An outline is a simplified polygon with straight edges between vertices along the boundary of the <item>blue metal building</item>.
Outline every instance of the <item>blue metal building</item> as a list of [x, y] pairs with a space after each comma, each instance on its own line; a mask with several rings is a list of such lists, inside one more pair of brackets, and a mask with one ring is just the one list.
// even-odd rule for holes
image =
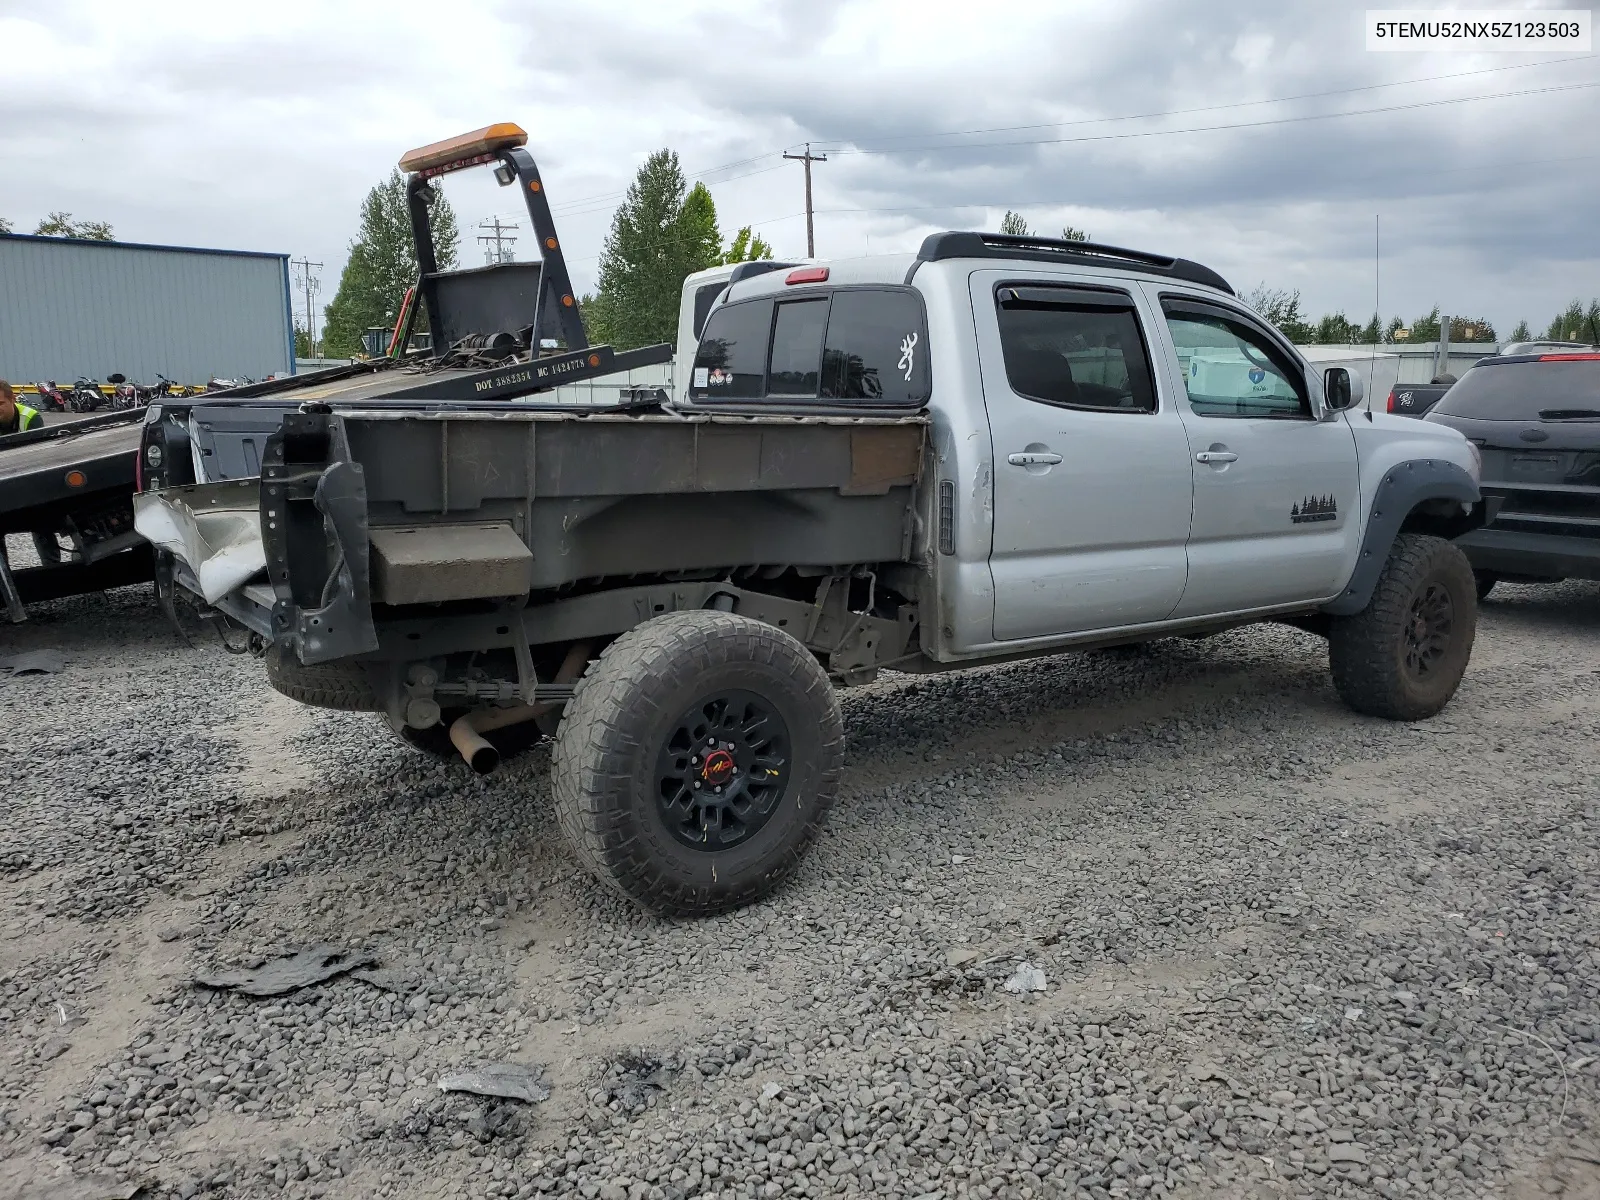
[[42, 380], [70, 381], [83, 376], [99, 380], [114, 372], [141, 383], [154, 383], [157, 373], [188, 385], [214, 378], [263, 377], [294, 372], [294, 360], [288, 255], [7, 234], [0, 234], [0, 377], [18, 383]]

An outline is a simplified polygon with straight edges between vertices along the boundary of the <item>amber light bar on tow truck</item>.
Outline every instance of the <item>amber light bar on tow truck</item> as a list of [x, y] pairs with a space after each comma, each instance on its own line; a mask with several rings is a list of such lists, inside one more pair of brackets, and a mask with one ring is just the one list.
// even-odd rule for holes
[[512, 122], [502, 122], [408, 151], [401, 159], [399, 165], [403, 171], [427, 178], [495, 161], [503, 151], [527, 144], [527, 134], [522, 128]]

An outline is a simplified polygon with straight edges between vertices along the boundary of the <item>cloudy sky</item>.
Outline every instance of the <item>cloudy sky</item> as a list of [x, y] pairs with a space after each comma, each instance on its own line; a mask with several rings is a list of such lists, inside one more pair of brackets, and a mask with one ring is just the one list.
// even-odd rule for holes
[[[1372, 312], [1374, 215], [1382, 215], [1381, 309], [1410, 317], [1431, 307], [1490, 317], [1504, 333], [1522, 316], [1541, 328], [1570, 298], [1600, 296], [1600, 56], [1366, 52], [1360, 7], [1244, 0], [1203, 6], [1183, 0], [973, 4], [926, 0], [816, 0], [545, 3], [541, 0], [223, 5], [195, 0], [1, 0], [0, 213], [25, 233], [50, 209], [111, 221], [120, 239], [288, 252], [324, 263], [320, 306], [332, 297], [364, 192], [410, 147], [503, 119], [523, 125], [550, 189], [579, 287], [590, 286], [611, 212], [644, 156], [665, 145], [712, 188], [725, 233], [750, 222], [785, 256], [805, 253], [801, 167], [779, 156], [809, 140], [830, 159], [815, 168], [818, 255], [911, 249], [933, 228], [994, 228], [1008, 206], [1047, 232], [1070, 222], [1103, 241], [1189, 256], [1216, 267], [1242, 290], [1260, 282], [1301, 290], [1308, 311]], [[515, 198], [477, 171], [447, 181], [464, 228], [463, 262], [482, 262], [473, 226], [494, 215], [516, 220]]]

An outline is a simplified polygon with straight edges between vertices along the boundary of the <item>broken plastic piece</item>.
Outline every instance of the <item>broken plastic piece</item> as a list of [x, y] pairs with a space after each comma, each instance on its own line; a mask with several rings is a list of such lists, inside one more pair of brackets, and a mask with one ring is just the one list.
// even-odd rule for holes
[[281, 995], [315, 983], [323, 982], [356, 969], [378, 965], [378, 957], [366, 951], [345, 951], [333, 946], [321, 945], [309, 947], [296, 953], [272, 959], [253, 969], [221, 972], [210, 976], [197, 976], [194, 982], [200, 986], [237, 992], [254, 997], [265, 997]]
[[551, 1089], [544, 1081], [542, 1066], [506, 1062], [492, 1064], [444, 1075], [437, 1084], [442, 1092], [465, 1092], [478, 1095], [520, 1100], [529, 1103], [539, 1103], [550, 1097]]
[[59, 651], [48, 649], [25, 652], [0, 660], [0, 671], [8, 671], [14, 676], [58, 673], [64, 669], [65, 660]]
[[1017, 994], [1045, 991], [1047, 986], [1045, 973], [1042, 969], [1028, 962], [1022, 962], [1016, 971], [1003, 985], [1006, 991]]

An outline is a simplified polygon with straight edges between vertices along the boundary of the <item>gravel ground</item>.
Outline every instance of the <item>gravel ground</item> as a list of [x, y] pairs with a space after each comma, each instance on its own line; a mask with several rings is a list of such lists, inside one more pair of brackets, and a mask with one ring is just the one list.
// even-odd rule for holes
[[[1123, 653], [1051, 659], [928, 679], [895, 678], [845, 695], [852, 768], [829, 831], [795, 882], [764, 904], [713, 921], [665, 922], [633, 911], [582, 877], [552, 828], [542, 748], [485, 781], [401, 746], [369, 716], [306, 711], [267, 690], [259, 662], [175, 643], [142, 588], [39, 607], [28, 627], [0, 627], [0, 652], [54, 645], [69, 661], [61, 675], [0, 680], [0, 758], [8, 784], [0, 845], [0, 1176], [19, 1197], [322, 1196], [776, 1197], [866, 1192], [907, 1197], [1399, 1195], [1600, 1197], [1600, 824], [1594, 750], [1600, 730], [1600, 585], [1501, 588], [1484, 608], [1475, 660], [1456, 702], [1438, 719], [1406, 727], [1354, 716], [1336, 702], [1317, 640], [1272, 626]], [[193, 976], [317, 942], [374, 952], [382, 969], [265, 1000], [195, 987]], [[543, 1065], [553, 1094], [539, 1105], [440, 1093], [437, 1078], [457, 1068], [506, 1059]], [[1005, 990], [1023, 961], [1043, 969], [1044, 992]]]

